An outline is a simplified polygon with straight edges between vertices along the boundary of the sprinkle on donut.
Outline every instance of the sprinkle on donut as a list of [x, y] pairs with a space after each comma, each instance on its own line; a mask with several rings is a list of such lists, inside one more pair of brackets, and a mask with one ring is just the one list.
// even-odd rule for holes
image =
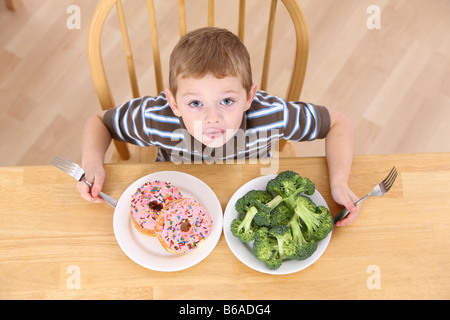
[[187, 198], [172, 202], [161, 211], [158, 217], [156, 225], [156, 232], [161, 243], [167, 251], [174, 253], [187, 253], [197, 248], [199, 243], [208, 237], [211, 231], [212, 221], [208, 211], [195, 200]]

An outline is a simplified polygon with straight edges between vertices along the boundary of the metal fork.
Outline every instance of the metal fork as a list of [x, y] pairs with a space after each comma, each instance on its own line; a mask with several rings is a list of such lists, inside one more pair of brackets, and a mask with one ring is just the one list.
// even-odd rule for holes
[[[74, 178], [78, 181], [84, 181], [89, 187], [93, 187], [91, 183], [85, 179], [85, 174], [84, 169], [77, 164], [57, 156], [56, 156], [51, 160], [51, 164]], [[115, 199], [108, 195], [100, 191], [100, 196], [109, 204], [113, 207], [116, 207], [117, 203]]]
[[[381, 182], [377, 185], [376, 185], [372, 191], [354, 203], [356, 205], [355, 206], [359, 204], [366, 199], [371, 196], [375, 196], [380, 197], [387, 193], [390, 190], [396, 179], [398, 174], [396, 169], [394, 165], [387, 177]], [[334, 224], [343, 219], [349, 212], [346, 208], [336, 215], [333, 219]]]

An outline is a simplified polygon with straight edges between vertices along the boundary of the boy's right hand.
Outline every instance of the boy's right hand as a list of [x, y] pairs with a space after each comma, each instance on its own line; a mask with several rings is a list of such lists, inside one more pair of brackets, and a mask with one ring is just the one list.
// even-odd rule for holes
[[99, 196], [101, 190], [105, 179], [105, 171], [103, 165], [96, 165], [92, 166], [88, 165], [83, 165], [85, 172], [85, 179], [92, 183], [92, 188], [87, 185], [84, 181], [79, 181], [77, 184], [77, 188], [82, 198], [90, 202], [101, 203], [106, 202], [103, 198]]

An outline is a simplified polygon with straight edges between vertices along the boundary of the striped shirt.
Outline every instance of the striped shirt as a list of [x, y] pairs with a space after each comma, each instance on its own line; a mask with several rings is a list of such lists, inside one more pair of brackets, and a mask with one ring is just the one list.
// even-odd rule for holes
[[104, 122], [114, 139], [142, 146], [158, 146], [158, 161], [172, 161], [176, 163], [202, 161], [222, 161], [232, 159], [242, 159], [272, 157], [271, 149], [275, 142], [281, 139], [296, 141], [308, 141], [325, 138], [330, 128], [330, 116], [328, 110], [324, 107], [301, 102], [290, 102], [262, 91], [258, 91], [249, 109], [244, 113], [240, 128], [233, 137], [224, 146], [216, 148], [207, 147], [190, 135], [185, 126], [182, 119], [174, 115], [163, 91], [158, 97], [151, 97], [147, 96], [129, 101], [115, 108], [108, 110], [103, 117]]

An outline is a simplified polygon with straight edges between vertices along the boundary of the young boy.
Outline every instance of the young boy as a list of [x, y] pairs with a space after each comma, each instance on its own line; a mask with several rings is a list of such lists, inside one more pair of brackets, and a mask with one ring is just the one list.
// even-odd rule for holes
[[82, 164], [86, 174], [86, 179], [93, 183], [92, 188], [81, 182], [76, 185], [83, 199], [94, 202], [103, 202], [99, 196], [105, 177], [103, 165], [105, 153], [112, 138], [142, 146], [158, 146], [158, 161], [190, 162], [195, 161], [219, 161], [270, 156], [270, 148], [272, 143], [282, 138], [297, 141], [305, 141], [326, 138], [326, 154], [329, 170], [332, 195], [335, 201], [349, 209], [350, 214], [337, 225], [348, 225], [356, 219], [359, 210], [352, 204], [358, 199], [347, 185], [353, 156], [353, 123], [348, 117], [337, 111], [299, 102], [290, 102], [257, 90], [257, 85], [252, 82], [252, 75], [248, 51], [236, 35], [224, 29], [214, 28], [202, 28], [186, 34], [175, 47], [170, 58], [169, 88], [156, 97], [145, 97], [133, 100], [111, 110], [99, 112], [88, 119], [83, 133]]

